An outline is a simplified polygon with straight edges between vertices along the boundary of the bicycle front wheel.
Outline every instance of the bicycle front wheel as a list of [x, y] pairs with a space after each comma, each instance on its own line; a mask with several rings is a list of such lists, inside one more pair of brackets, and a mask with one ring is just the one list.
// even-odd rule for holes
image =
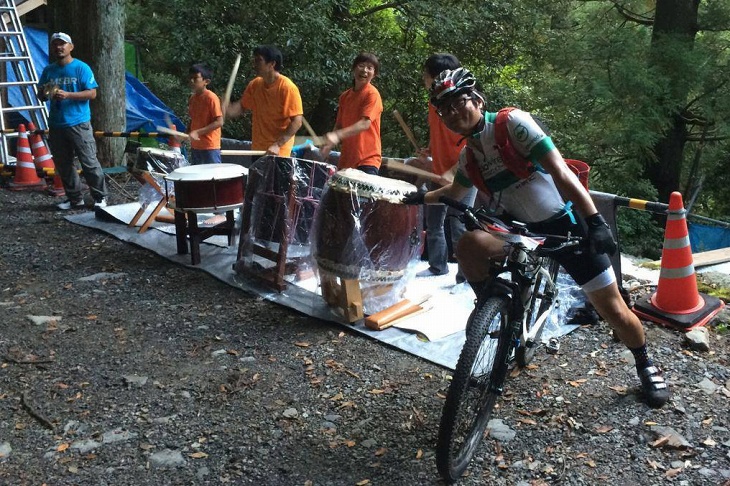
[[458, 480], [467, 468], [482, 438], [497, 399], [501, 393], [508, 368], [508, 359], [513, 343], [509, 326], [510, 299], [506, 297], [492, 297], [485, 301], [474, 310], [467, 325], [466, 342], [461, 352], [446, 399], [441, 419], [436, 452], [437, 469], [446, 482], [452, 483]]

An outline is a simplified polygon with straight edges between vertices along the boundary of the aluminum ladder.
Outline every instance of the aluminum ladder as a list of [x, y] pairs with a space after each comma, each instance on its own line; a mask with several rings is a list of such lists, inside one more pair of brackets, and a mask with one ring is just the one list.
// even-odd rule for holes
[[[20, 20], [20, 16], [14, 0], [0, 0], [0, 60], [6, 68], [0, 75], [0, 163], [8, 165], [14, 164], [14, 158], [10, 154], [8, 142], [10, 138], [17, 138], [16, 127], [8, 127], [8, 115], [16, 113], [33, 122], [38, 130], [48, 130], [48, 113], [46, 105], [38, 99], [36, 89], [38, 82], [38, 77]], [[22, 100], [22, 106], [10, 106], [8, 100], [11, 93], [15, 95], [19, 94]]]

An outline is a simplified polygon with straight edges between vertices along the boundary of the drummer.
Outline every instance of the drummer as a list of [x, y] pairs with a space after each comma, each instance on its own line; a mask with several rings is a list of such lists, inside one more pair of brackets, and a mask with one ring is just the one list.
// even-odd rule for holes
[[359, 53], [352, 63], [353, 86], [340, 95], [336, 122], [333, 131], [324, 134], [325, 142], [320, 149], [325, 161], [335, 145], [342, 144], [338, 165], [338, 169], [355, 168], [372, 175], [377, 175], [382, 161], [381, 152], [380, 123], [383, 107], [379, 91], [370, 83], [379, 72], [380, 63], [377, 57], [370, 53]]
[[247, 86], [241, 99], [227, 106], [222, 106], [225, 118], [238, 118], [247, 111], [252, 111], [252, 150], [265, 150], [267, 155], [290, 156], [294, 142], [294, 136], [302, 124], [303, 110], [302, 101], [298, 87], [287, 77], [280, 73], [283, 66], [283, 57], [278, 48], [271, 46], [258, 46], [253, 51], [253, 68], [257, 76]]
[[191, 165], [197, 165], [202, 164], [221, 163], [221, 128], [223, 124], [223, 115], [219, 97], [209, 89], [213, 74], [211, 69], [205, 64], [199, 63], [191, 66], [189, 70], [189, 80], [192, 92], [188, 102], [190, 121], [188, 134], [191, 142]]

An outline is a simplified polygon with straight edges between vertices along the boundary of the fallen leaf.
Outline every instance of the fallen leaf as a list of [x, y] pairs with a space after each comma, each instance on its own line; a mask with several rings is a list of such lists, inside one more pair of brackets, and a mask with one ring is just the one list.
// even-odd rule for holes
[[370, 480], [368, 479], [364, 479], [356, 483], [356, 486], [364, 486], [370, 484]]
[[709, 425], [713, 422], [713, 418], [711, 417], [701, 421], [702, 425]]
[[345, 336], [345, 333], [344, 332], [340, 332], [338, 335], [338, 338], [341, 338]]
[[329, 399], [329, 400], [334, 401], [338, 401], [343, 399], [344, 397], [343, 393], [339, 392], [338, 393]]
[[357, 443], [353, 440], [347, 440], [343, 443], [348, 447], [354, 447], [356, 444]]
[[89, 315], [85, 318], [88, 320], [97, 320], [98, 318], [98, 316], [94, 315]]
[[190, 454], [189, 453], [189, 457], [194, 458], [204, 458], [208, 457], [208, 454], [204, 452], [200, 451]]
[[651, 421], [646, 421], [645, 420], [644, 425], [649, 426], [653, 426], [658, 425], [657, 422]]
[[537, 423], [536, 421], [532, 419], [527, 419], [521, 418], [517, 420], [519, 421], [518, 422], [528, 425], [537, 425]]
[[438, 392], [437, 391], [436, 396], [441, 399], [446, 399], [446, 394], [442, 393], [443, 392]]
[[310, 346], [310, 343], [304, 342], [295, 342], [294, 345], [300, 347], [305, 348]]
[[592, 468], [594, 468], [596, 467], [596, 463], [592, 460], [590, 460], [585, 463], [585, 464]]
[[667, 478], [673, 478], [680, 474], [682, 472], [682, 468], [674, 468], [666, 471], [665, 476]]
[[613, 430], [613, 427], [608, 425], [602, 425], [604, 426], [600, 426], [595, 429], [597, 433], [602, 433], [600, 434], [611, 432], [609, 431]]
[[627, 387], [623, 386], [609, 386], [608, 388], [616, 392], [617, 394], [622, 395], [626, 395], [627, 393]]
[[662, 446], [668, 443], [671, 437], [669, 434], [658, 439], [651, 443], [651, 447], [657, 448]]
[[379, 389], [373, 389], [368, 392], [375, 395], [377, 395], [385, 393], [385, 390]]
[[702, 442], [702, 444], [707, 446], [712, 447], [716, 445], [717, 443], [713, 439], [708, 437], [707, 439]]
[[70, 447], [70, 444], [68, 443], [63, 443], [59, 445], [56, 450], [59, 452], [62, 452], [66, 450]]
[[423, 457], [423, 453], [422, 449], [418, 449], [418, 450], [416, 454], [416, 459], [421, 459]]
[[230, 355], [237, 356], [239, 355], [239, 352], [233, 349], [228, 349], [230, 350], [226, 350], [226, 353]]
[[383, 447], [382, 447], [377, 450], [376, 450], [374, 454], [377, 456], [381, 456], [385, 454], [387, 452], [387, 448]]

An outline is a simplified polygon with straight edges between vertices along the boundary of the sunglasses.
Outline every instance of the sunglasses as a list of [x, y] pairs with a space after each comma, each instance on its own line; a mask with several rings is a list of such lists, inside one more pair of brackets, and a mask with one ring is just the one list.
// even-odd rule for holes
[[436, 109], [437, 114], [442, 117], [444, 116], [457, 114], [461, 110], [466, 106], [467, 102], [471, 100], [471, 97], [464, 98], [460, 98], [449, 104], [443, 107]]

